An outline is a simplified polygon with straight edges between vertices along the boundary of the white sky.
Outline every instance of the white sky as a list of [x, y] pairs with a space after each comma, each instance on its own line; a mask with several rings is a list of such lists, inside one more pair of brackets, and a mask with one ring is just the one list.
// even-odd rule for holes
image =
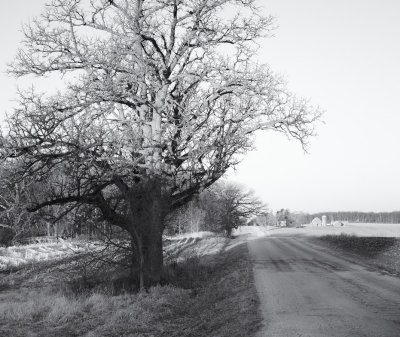
[[275, 16], [279, 26], [275, 37], [264, 42], [261, 57], [276, 71], [283, 73], [287, 79], [291, 90], [306, 97], [326, 110], [324, 118], [325, 124], [318, 128], [318, 137], [312, 139], [309, 154], [304, 154], [298, 144], [279, 135], [271, 134], [259, 136], [257, 142], [257, 151], [249, 154], [231, 177], [252, 187], [273, 209], [286, 208], [313, 212], [318, 211], [352, 210], [367, 211], [388, 211], [400, 209], [400, 21], [400, 0], [263, 0], [264, 11]]
[[[285, 76], [291, 90], [319, 105], [326, 111], [324, 118], [325, 124], [319, 126], [317, 138], [312, 139], [308, 154], [304, 154], [299, 144], [294, 141], [288, 141], [284, 136], [271, 133], [258, 134], [257, 139], [257, 150], [248, 154], [230, 178], [253, 188], [257, 194], [275, 210], [282, 208], [307, 212], [345, 210], [374, 211], [388, 211], [400, 209], [400, 77], [400, 0], [259, 0], [266, 13], [274, 15], [279, 26], [273, 38], [262, 41], [260, 59]], [[14, 0], [4, 5], [0, 14], [0, 72], [0, 114], [11, 110], [16, 88], [15, 80], [4, 74], [6, 63], [12, 61], [21, 38], [20, 25], [31, 17], [40, 13], [46, 0]]]

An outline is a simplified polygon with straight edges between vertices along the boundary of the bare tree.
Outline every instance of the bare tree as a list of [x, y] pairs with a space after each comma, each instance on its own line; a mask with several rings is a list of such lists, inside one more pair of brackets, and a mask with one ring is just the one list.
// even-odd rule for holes
[[294, 98], [285, 88], [284, 83], [265, 66], [253, 62], [257, 39], [269, 34], [273, 23], [272, 18], [263, 16], [252, 0], [52, 0], [40, 17], [24, 27], [25, 39], [15, 61], [10, 67], [10, 73], [16, 76], [35, 75], [42, 77], [58, 74], [66, 86], [56, 95], [44, 95], [33, 90], [19, 93], [19, 104], [9, 122], [8, 135], [2, 139], [3, 157], [20, 157], [24, 164], [16, 178], [42, 181], [55, 172], [62, 173], [52, 182], [52, 195], [29, 206], [31, 211], [57, 204], [75, 205], [85, 203], [98, 207], [107, 221], [129, 232], [139, 267], [141, 287], [159, 282], [163, 262], [162, 249], [163, 222], [167, 211], [185, 204], [198, 191], [212, 184], [230, 167], [236, 164], [240, 155], [252, 148], [252, 137], [257, 130], [274, 130], [286, 133], [305, 144], [320, 113], [304, 100]]
[[231, 236], [233, 230], [245, 224], [253, 217], [259, 215], [267, 214], [267, 207], [254, 193], [254, 192], [234, 183], [219, 183], [214, 185], [211, 189], [202, 195], [203, 202], [208, 216], [206, 221], [210, 223], [216, 230], [225, 232], [227, 236]]
[[304, 217], [302, 213], [293, 213], [289, 211], [291, 210], [286, 209], [282, 209], [276, 212], [276, 217], [278, 225], [282, 226], [293, 227], [306, 223], [302, 221], [304, 221]]
[[167, 219], [166, 228], [167, 226], [170, 233], [176, 233], [180, 234], [189, 232], [192, 233], [199, 232], [203, 227], [206, 212], [196, 200], [191, 200], [191, 201], [180, 207], [172, 212], [168, 215]]

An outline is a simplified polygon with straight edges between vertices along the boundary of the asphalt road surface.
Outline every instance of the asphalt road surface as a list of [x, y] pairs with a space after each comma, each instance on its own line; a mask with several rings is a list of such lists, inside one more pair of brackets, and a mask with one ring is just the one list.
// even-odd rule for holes
[[367, 336], [376, 337], [400, 337], [400, 278], [382, 274], [378, 271], [352, 262], [340, 256], [331, 254], [329, 249], [309, 244], [307, 239], [291, 237], [266, 237], [248, 242], [251, 257], [253, 261], [256, 286], [259, 294], [265, 324], [259, 336], [278, 337], [347, 337]]

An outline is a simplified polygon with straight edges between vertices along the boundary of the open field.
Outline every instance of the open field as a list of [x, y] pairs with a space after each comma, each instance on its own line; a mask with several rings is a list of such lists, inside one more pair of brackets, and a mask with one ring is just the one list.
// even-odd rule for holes
[[301, 237], [303, 236], [308, 237], [318, 237], [326, 235], [337, 235], [341, 234], [356, 235], [360, 237], [400, 237], [400, 224], [390, 224], [368, 223], [349, 223], [348, 225], [337, 227], [330, 226], [322, 227], [306, 226], [299, 228], [273, 227], [272, 226], [262, 227], [258, 227], [244, 226], [235, 231], [236, 234], [251, 233], [255, 233], [261, 236], [266, 235], [276, 237], [280, 236]]
[[[165, 279], [168, 285], [151, 288], [148, 292], [112, 294], [112, 290], [105, 285], [78, 294], [61, 283], [63, 275], [53, 272], [52, 266], [67, 263], [69, 258], [37, 262], [38, 268], [34, 264], [22, 265], [15, 273], [3, 272], [0, 294], [0, 336], [7, 337], [94, 336], [98, 337], [113, 336], [148, 337], [212, 336], [231, 337], [253, 336], [260, 326], [261, 318], [258, 308], [258, 301], [246, 242], [240, 238], [232, 240], [217, 236], [204, 235], [196, 237], [169, 238], [166, 244], [166, 254], [170, 264], [165, 269]], [[43, 281], [49, 279], [49, 274], [58, 280], [52, 283]]]

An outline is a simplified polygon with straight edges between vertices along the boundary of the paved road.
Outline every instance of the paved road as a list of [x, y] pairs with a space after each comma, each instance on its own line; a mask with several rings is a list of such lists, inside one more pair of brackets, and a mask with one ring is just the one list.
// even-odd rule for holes
[[264, 329], [260, 332], [260, 336], [277, 337], [355, 337], [360, 336], [383, 337], [400, 337], [400, 278], [389, 276], [348, 261], [340, 257], [332, 255], [328, 249], [309, 244], [305, 238], [283, 237], [266, 237], [248, 242], [251, 256], [253, 260], [256, 285], [260, 297], [265, 323]]

